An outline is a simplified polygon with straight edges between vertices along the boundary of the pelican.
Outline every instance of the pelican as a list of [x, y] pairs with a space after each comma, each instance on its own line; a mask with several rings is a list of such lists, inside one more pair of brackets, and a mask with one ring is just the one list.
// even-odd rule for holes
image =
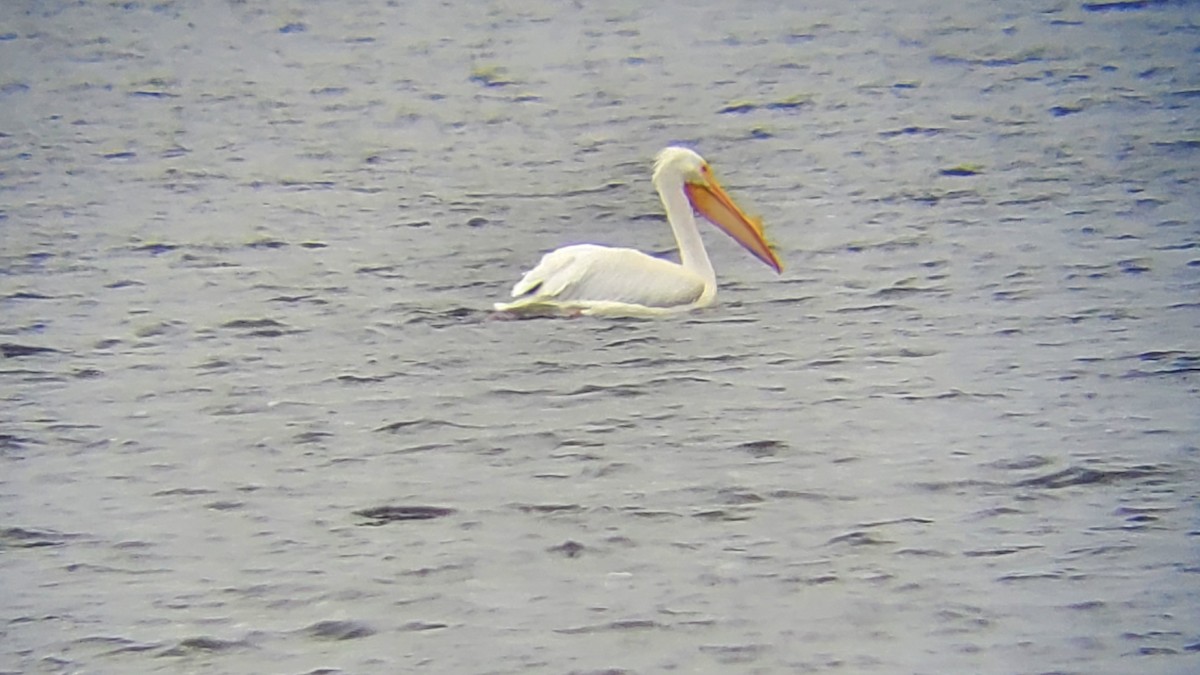
[[670, 146], [657, 153], [652, 181], [662, 201], [679, 249], [679, 264], [632, 249], [585, 244], [567, 246], [545, 254], [537, 266], [523, 275], [510, 292], [515, 301], [494, 304], [497, 311], [518, 314], [543, 314], [641, 316], [680, 312], [708, 306], [714, 301], [717, 290], [715, 273], [699, 233], [693, 212], [701, 214], [779, 274], [783, 266], [763, 235], [761, 219], [748, 217], [718, 183], [708, 163], [699, 154], [687, 148]]

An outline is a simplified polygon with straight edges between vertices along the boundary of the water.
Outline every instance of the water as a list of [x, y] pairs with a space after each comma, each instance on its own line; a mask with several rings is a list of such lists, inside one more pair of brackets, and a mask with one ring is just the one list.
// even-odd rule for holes
[[[0, 119], [4, 413], [0, 439], [0, 568], [3, 672], [513, 672], [1182, 673], [1200, 671], [1197, 372], [1200, 368], [1199, 42], [1195, 3], [876, 3], [800, 9], [785, 3], [592, 4], [285, 3], [6, 3], [0, 11]], [[690, 143], [711, 161], [731, 193], [763, 215], [788, 269], [778, 278], [720, 235], [706, 234], [722, 286], [714, 308], [670, 320], [494, 321], [487, 309], [544, 250], [583, 240], [664, 252], [673, 245], [648, 179], [653, 153], [670, 142]]]

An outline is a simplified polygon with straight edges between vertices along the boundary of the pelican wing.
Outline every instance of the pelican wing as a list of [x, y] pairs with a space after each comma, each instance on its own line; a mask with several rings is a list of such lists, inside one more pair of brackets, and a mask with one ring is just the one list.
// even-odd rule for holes
[[704, 280], [677, 264], [630, 249], [587, 245], [577, 245], [561, 248], [546, 254], [535, 268], [526, 273], [513, 289], [512, 294], [518, 301], [497, 308], [508, 309], [531, 304], [582, 307], [597, 303], [634, 305], [650, 308], [669, 308], [689, 305], [697, 301], [704, 292]]

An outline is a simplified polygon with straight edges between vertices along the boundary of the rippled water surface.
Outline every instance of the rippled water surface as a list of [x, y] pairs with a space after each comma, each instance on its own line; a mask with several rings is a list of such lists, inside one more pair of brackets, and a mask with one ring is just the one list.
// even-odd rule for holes
[[[0, 5], [0, 383], [0, 672], [220, 673], [515, 672], [1184, 673], [1200, 671], [1200, 21], [1195, 2], [820, 3], [16, 2]], [[673, 243], [648, 179], [653, 153], [670, 142], [692, 145], [713, 163], [729, 190], [763, 215], [787, 267], [778, 278], [722, 236], [705, 232], [722, 283], [717, 305], [665, 320], [497, 320], [488, 309], [546, 249], [587, 241], [669, 253]]]

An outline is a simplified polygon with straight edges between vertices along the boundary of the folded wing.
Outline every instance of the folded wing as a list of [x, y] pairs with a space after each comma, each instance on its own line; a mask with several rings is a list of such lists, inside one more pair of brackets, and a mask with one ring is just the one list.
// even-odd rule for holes
[[687, 306], [697, 301], [704, 292], [704, 280], [675, 263], [626, 248], [614, 248], [592, 245], [577, 245], [561, 248], [546, 254], [535, 268], [526, 273], [511, 291], [516, 302], [496, 306], [500, 309], [515, 309], [527, 304], [552, 305], [585, 308], [591, 303], [618, 303], [653, 308], [669, 308]]

